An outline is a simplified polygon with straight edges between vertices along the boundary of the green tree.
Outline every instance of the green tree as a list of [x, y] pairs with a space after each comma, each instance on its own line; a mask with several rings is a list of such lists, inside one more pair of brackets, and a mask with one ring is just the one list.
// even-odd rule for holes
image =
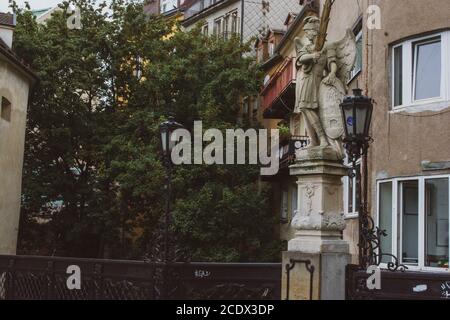
[[[95, 0], [63, 2], [63, 10], [54, 14], [45, 25], [37, 24], [29, 11], [17, 10], [18, 16], [14, 48], [38, 74], [41, 80], [33, 94], [29, 108], [25, 160], [20, 252], [87, 257], [140, 258], [155, 245], [153, 235], [164, 211], [165, 191], [165, 170], [160, 160], [158, 126], [170, 110], [176, 115], [176, 119], [190, 129], [195, 120], [202, 120], [205, 128], [212, 127], [221, 129], [238, 127], [240, 97], [257, 94], [260, 75], [253, 59], [244, 54], [250, 49], [235, 39], [225, 41], [204, 37], [199, 29], [186, 33], [180, 32], [176, 23], [157, 16], [145, 16], [139, 3], [123, 0], [113, 1], [109, 11], [105, 11], [106, 5], [95, 6]], [[278, 257], [279, 247], [275, 231], [276, 222], [270, 211], [270, 190], [259, 183], [259, 169], [255, 166], [184, 166], [177, 168], [174, 179], [174, 219], [173, 230], [195, 260], [220, 261], [273, 261]], [[82, 30], [69, 30], [67, 25], [69, 3], [81, 8]]]

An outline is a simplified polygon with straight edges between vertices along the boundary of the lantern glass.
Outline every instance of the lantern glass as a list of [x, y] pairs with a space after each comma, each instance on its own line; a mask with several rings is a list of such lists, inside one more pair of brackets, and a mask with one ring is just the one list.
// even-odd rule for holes
[[168, 146], [167, 142], [168, 140], [168, 133], [169, 135], [167, 128], [161, 128], [161, 135], [162, 149], [164, 154], [167, 154]]
[[160, 129], [162, 148], [163, 153], [166, 157], [170, 156], [175, 145], [178, 139], [178, 138], [175, 132], [178, 128], [179, 129], [184, 127], [180, 124], [174, 121], [175, 120], [171, 117], [168, 121], [165, 122], [160, 125]]
[[348, 103], [342, 106], [343, 110], [344, 122], [346, 133], [346, 137], [353, 136], [355, 135], [355, 121], [353, 109], [354, 106], [353, 103]]
[[177, 127], [170, 131], [169, 149], [169, 154], [171, 154], [173, 149], [178, 141], [178, 136], [176, 132], [177, 129], [179, 129], [179, 127]]
[[365, 132], [365, 129], [368, 110], [367, 111], [366, 105], [361, 104], [357, 104], [359, 105], [356, 105], [356, 112], [355, 110], [356, 116], [355, 122], [356, 124], [356, 135], [359, 136], [364, 136]]
[[373, 105], [370, 98], [363, 96], [361, 89], [354, 89], [354, 96], [349, 97], [345, 99], [341, 105], [343, 120], [344, 120], [345, 136], [347, 140], [358, 140], [367, 138], [369, 134], [370, 125], [373, 109]]
[[368, 103], [366, 118], [365, 131], [364, 135], [367, 137], [369, 136], [369, 132], [372, 119], [373, 109], [373, 105], [371, 102], [369, 105]]

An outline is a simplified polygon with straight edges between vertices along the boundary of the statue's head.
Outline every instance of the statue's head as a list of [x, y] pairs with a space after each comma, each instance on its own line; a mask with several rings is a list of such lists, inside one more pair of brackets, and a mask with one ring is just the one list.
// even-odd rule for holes
[[308, 39], [312, 41], [315, 41], [319, 33], [320, 23], [320, 19], [314, 16], [310, 16], [305, 19], [305, 23], [303, 29]]

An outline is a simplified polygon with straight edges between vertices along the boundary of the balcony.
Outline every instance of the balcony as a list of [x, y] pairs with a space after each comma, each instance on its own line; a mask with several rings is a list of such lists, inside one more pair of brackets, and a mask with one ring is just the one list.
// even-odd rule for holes
[[270, 81], [265, 86], [260, 93], [261, 97], [261, 106], [263, 109], [263, 114], [265, 119], [283, 119], [294, 109], [295, 99], [295, 84], [296, 74], [295, 59], [291, 58], [285, 61], [277, 72], [272, 77]]
[[310, 143], [310, 138], [305, 136], [293, 136], [288, 139], [281, 142], [280, 145], [279, 155], [280, 161], [280, 170], [288, 168], [295, 160], [296, 155], [296, 151], [301, 150], [307, 147]]

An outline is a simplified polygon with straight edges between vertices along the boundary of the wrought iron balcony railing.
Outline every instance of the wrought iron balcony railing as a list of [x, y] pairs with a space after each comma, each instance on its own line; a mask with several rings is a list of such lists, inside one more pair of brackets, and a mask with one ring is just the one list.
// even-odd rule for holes
[[295, 160], [296, 155], [296, 151], [301, 150], [307, 147], [310, 143], [310, 138], [306, 136], [292, 136], [292, 137], [284, 141], [280, 144], [279, 159], [280, 157], [280, 169], [288, 168]]
[[296, 75], [295, 58], [288, 58], [283, 64], [277, 72], [273, 75], [271, 79], [264, 87], [261, 92], [261, 107], [264, 114], [265, 118], [283, 118], [286, 114], [288, 112], [293, 109], [295, 101], [295, 83]]

